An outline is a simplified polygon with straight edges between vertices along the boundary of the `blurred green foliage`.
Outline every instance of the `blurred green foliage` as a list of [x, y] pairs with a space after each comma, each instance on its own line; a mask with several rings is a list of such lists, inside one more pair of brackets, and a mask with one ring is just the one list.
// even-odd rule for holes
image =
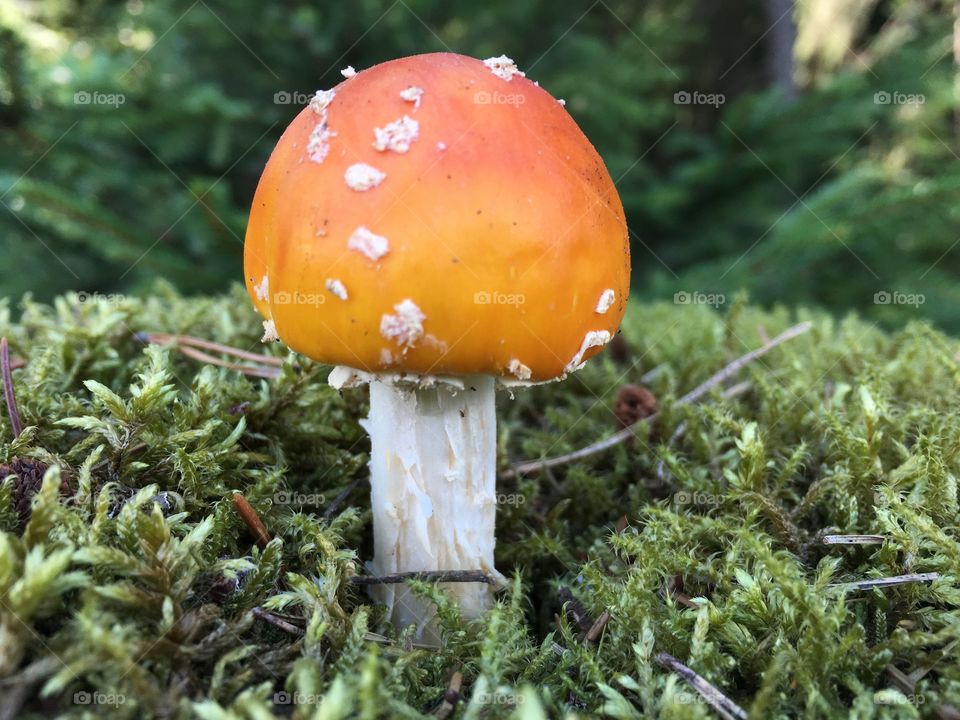
[[[764, 76], [770, 27], [760, 0], [735, 0], [720, 9], [700, 0], [476, 2], [427, 0], [364, 0], [351, 3], [183, 1], [165, 3], [40, 1], [0, 5], [0, 250], [5, 256], [0, 292], [15, 297], [28, 290], [43, 298], [68, 289], [106, 292], [135, 289], [163, 276], [185, 292], [218, 289], [239, 277], [247, 208], [264, 162], [283, 128], [298, 111], [297, 98], [337, 83], [346, 64], [362, 68], [398, 56], [446, 49], [480, 57], [505, 53], [566, 104], [603, 156], [622, 194], [634, 242], [635, 290], [665, 300], [678, 291], [730, 294], [745, 287], [759, 303], [798, 302], [858, 310], [893, 324], [922, 314], [954, 332], [960, 325], [951, 309], [957, 302], [960, 126], [957, 117], [951, 14], [942, 2], [865, 0], [837, 5], [814, 0], [797, 5], [797, 20], [805, 48], [795, 73], [804, 83], [793, 102]], [[677, 92], [723, 93], [723, 104], [677, 104]], [[819, 42], [829, 47], [830, 65], [816, 55]], [[828, 28], [857, 27], [849, 38]]]

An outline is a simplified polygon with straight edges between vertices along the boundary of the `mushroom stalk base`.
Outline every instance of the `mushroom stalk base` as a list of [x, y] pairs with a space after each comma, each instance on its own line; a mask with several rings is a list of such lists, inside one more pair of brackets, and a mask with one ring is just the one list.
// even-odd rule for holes
[[[375, 378], [370, 384], [370, 416], [363, 424], [371, 438], [371, 473], [374, 550], [373, 571], [379, 575], [426, 571], [482, 570], [494, 576], [496, 449], [495, 389], [493, 377], [475, 376], [464, 379], [462, 388], [442, 382], [419, 388]], [[389, 607], [392, 621], [399, 627], [416, 624], [418, 640], [439, 644], [434, 605], [413, 595], [406, 586], [393, 584], [376, 587], [375, 598]], [[488, 584], [472, 583], [442, 583], [440, 587], [459, 602], [463, 618], [475, 618], [491, 605], [493, 590]]]

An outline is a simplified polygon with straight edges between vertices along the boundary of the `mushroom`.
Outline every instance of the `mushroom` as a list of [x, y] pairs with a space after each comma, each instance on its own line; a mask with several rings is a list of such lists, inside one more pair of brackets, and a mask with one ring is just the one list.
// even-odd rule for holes
[[[245, 276], [250, 296], [272, 333], [298, 353], [335, 366], [328, 379], [338, 389], [369, 383], [370, 411], [364, 426], [371, 439], [370, 477], [375, 552], [370, 571], [380, 575], [409, 572], [478, 570], [502, 580], [494, 566], [496, 487], [495, 391], [561, 379], [579, 368], [614, 336], [623, 316], [629, 289], [629, 243], [622, 205], [603, 161], [563, 106], [502, 56], [485, 62], [456, 54], [440, 53], [406, 57], [365, 69], [323, 95], [324, 105], [305, 108], [285, 131], [265, 168], [253, 202], [245, 244]], [[432, 605], [411, 594], [405, 585], [389, 584], [374, 589], [398, 626], [415, 623], [420, 640], [438, 642]], [[494, 590], [487, 583], [442, 583], [441, 587], [459, 602], [463, 617], [475, 618], [491, 605]], [[322, 158], [308, 145], [321, 133], [327, 148]], [[417, 87], [415, 111], [406, 90]]]

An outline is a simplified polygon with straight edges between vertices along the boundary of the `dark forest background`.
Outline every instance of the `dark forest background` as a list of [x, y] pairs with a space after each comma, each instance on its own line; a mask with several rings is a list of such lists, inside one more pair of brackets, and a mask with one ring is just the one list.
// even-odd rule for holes
[[89, 294], [143, 292], [163, 278], [187, 293], [216, 291], [239, 279], [246, 214], [257, 179], [276, 139], [310, 93], [338, 83], [342, 66], [362, 68], [399, 56], [446, 49], [483, 58], [504, 53], [560, 98], [605, 158], [622, 196], [633, 236], [635, 294], [690, 303], [746, 290], [755, 302], [822, 305], [841, 315], [851, 309], [888, 325], [923, 316], [954, 332], [960, 331], [960, 112], [953, 5], [922, 0], [680, 0], [556, 2], [552, 0], [370, 0], [354, 2], [258, 2], [243, 0], [89, 2], [5, 0], [0, 8], [0, 295], [16, 299], [27, 291], [42, 299], [70, 290]]

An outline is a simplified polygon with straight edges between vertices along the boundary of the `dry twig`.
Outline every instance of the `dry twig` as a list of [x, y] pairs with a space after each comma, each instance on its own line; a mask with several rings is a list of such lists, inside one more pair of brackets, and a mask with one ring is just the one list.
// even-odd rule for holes
[[664, 652], [657, 654], [656, 659], [658, 663], [671, 671], [676, 673], [690, 684], [704, 699], [711, 707], [727, 720], [747, 720], [747, 714], [743, 709], [727, 697], [723, 693], [701, 676], [669, 654]]
[[826, 535], [821, 538], [823, 545], [866, 545], [883, 544], [885, 537], [880, 535]]
[[598, 640], [603, 630], [609, 622], [611, 618], [610, 611], [605, 609], [589, 629], [584, 637], [585, 642], [593, 644]]
[[[268, 378], [274, 378], [280, 375], [280, 368], [285, 361], [281, 358], [242, 350], [237, 348], [191, 336], [162, 333], [149, 333], [145, 332], [136, 334], [140, 341], [174, 346], [181, 354], [205, 363], [238, 371], [250, 376]], [[203, 351], [218, 352], [238, 359], [256, 363], [253, 365], [241, 364], [222, 359]]]
[[270, 541], [270, 536], [264, 524], [255, 510], [241, 493], [235, 492], [233, 495], [233, 500], [234, 506], [253, 536], [258, 546], [264, 549]]
[[[810, 330], [813, 325], [809, 322], [804, 322], [790, 328], [760, 347], [738, 358], [679, 399], [674, 406], [689, 404], [705, 395], [713, 388], [724, 383], [747, 365], [766, 354], [776, 347]], [[608, 438], [571, 453], [558, 457], [516, 464], [503, 476], [510, 477], [555, 467], [598, 454], [635, 436], [636, 428], [642, 425], [641, 421], [630, 427], [620, 431]], [[653, 422], [660, 414], [656, 413], [644, 419], [648, 423]], [[731, 397], [733, 388], [729, 388], [722, 397]]]
[[[626, 441], [635, 436], [636, 429], [645, 423], [653, 423], [660, 415], [656, 413], [615, 434], [610, 437], [565, 455], [547, 459], [532, 461], [516, 464], [502, 474], [502, 478], [509, 478], [563, 465], [595, 455]], [[728, 399], [744, 393], [749, 387], [749, 383], [742, 383], [728, 389], [721, 394], [721, 398]]]
[[11, 427], [14, 438], [18, 438], [22, 431], [22, 425], [16, 400], [13, 384], [11, 371], [12, 369], [9, 354], [9, 346], [7, 338], [4, 337], [0, 339], [0, 371], [2, 371], [2, 376], [4, 392], [4, 397], [10, 419]]
[[440, 705], [434, 710], [433, 715], [440, 720], [445, 720], [452, 715], [457, 705], [462, 699], [460, 692], [463, 680], [463, 674], [458, 670], [453, 673], [449, 682], [448, 687], [444, 694]]
[[267, 611], [260, 607], [255, 607], [252, 611], [254, 616], [267, 622], [293, 635], [300, 636], [304, 635], [304, 630], [290, 623], [271, 612]]
[[939, 573], [933, 572], [928, 573], [920, 573], [886, 577], [882, 578], [834, 584], [829, 587], [853, 590], [864, 590], [876, 588], [882, 588], [914, 583], [929, 582], [936, 580], [940, 577]]

